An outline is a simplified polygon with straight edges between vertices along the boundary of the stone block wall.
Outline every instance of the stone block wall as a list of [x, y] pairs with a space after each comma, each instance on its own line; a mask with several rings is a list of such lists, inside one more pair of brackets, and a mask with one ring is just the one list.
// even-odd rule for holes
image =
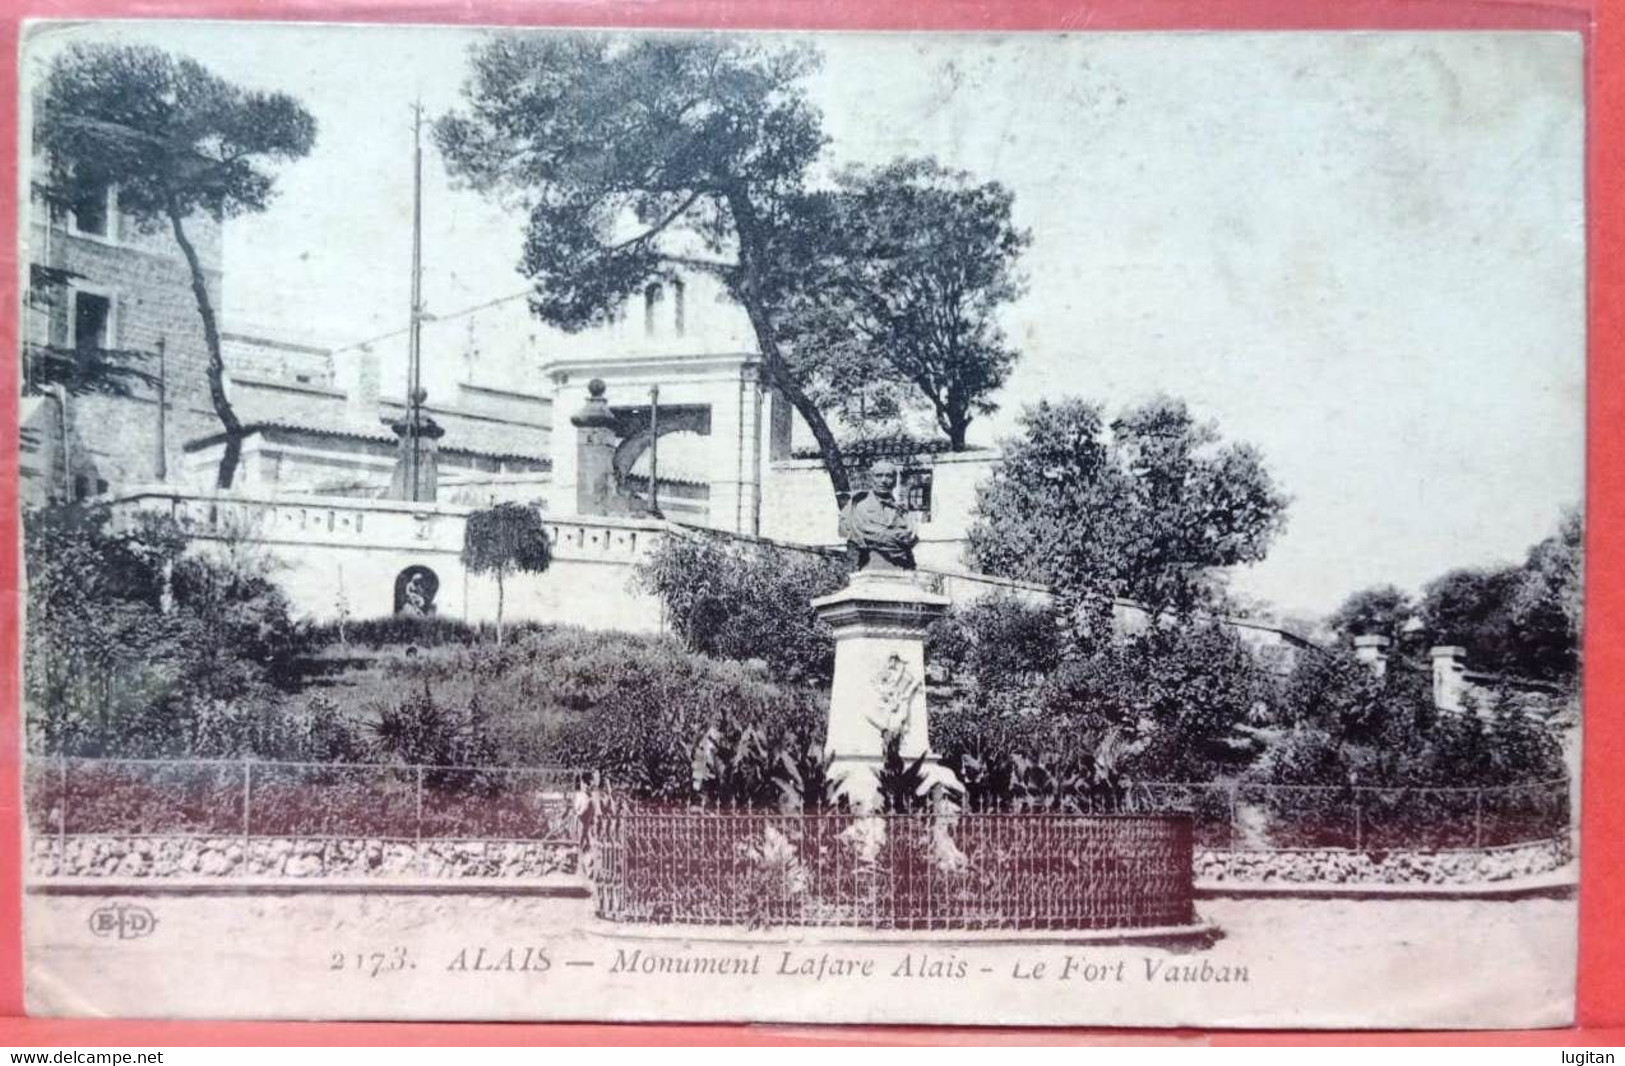
[[572, 844], [550, 841], [425, 840], [420, 842], [366, 838], [312, 838], [276, 837], [75, 835], [64, 839], [41, 835], [31, 840], [29, 872], [32, 877], [105, 878], [148, 880], [278, 879], [381, 879], [536, 878], [577, 873], [580, 850]]
[[[188, 268], [177, 244], [167, 230], [143, 232], [127, 218], [119, 219], [109, 239], [77, 235], [62, 225], [32, 228], [30, 258], [79, 275], [73, 285], [108, 297], [111, 304], [108, 344], [114, 348], [150, 353], [142, 369], [158, 373], [157, 346], [164, 341], [168, 407], [164, 464], [171, 475], [181, 467], [181, 442], [219, 428], [206, 387], [207, 351]], [[132, 398], [82, 397], [70, 400], [70, 423], [84, 450], [70, 459], [90, 492], [102, 481], [110, 487], [155, 479], [159, 472], [158, 412], [155, 389], [140, 388]], [[209, 292], [218, 312], [221, 303], [220, 226], [210, 218], [195, 215], [186, 225], [204, 265]], [[67, 290], [45, 316], [49, 342], [60, 345], [72, 343], [72, 294]]]

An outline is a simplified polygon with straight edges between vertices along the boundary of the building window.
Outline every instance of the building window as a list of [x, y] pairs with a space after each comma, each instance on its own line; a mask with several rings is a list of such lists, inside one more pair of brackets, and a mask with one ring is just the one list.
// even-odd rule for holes
[[80, 350], [103, 350], [111, 347], [111, 299], [107, 296], [85, 291], [75, 291], [73, 295], [73, 346]]
[[925, 521], [929, 521], [931, 514], [931, 502], [932, 472], [928, 469], [914, 469], [905, 471], [901, 479], [903, 488], [902, 494], [904, 509], [921, 514]]
[[673, 289], [674, 319], [675, 335], [679, 337], [684, 336], [686, 327], [685, 284], [681, 279], [674, 279], [672, 283]]
[[72, 229], [78, 234], [109, 239], [114, 237], [113, 227], [116, 214], [116, 193], [112, 187], [104, 187], [77, 199], [71, 207]]
[[653, 337], [656, 333], [656, 320], [659, 306], [663, 300], [664, 295], [662, 287], [659, 283], [651, 283], [645, 289], [644, 293], [645, 329], [646, 335]]

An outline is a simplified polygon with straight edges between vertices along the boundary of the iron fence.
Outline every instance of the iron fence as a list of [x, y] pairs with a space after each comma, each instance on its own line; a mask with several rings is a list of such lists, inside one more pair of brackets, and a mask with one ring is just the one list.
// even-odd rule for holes
[[1129, 786], [1123, 798], [1124, 810], [1186, 810], [1193, 815], [1198, 847], [1248, 851], [1343, 849], [1355, 851], [1424, 850], [1497, 847], [1536, 842], [1566, 835], [1571, 828], [1570, 783], [1563, 779], [1484, 788], [1263, 785], [1242, 783], [1142, 783]]
[[754, 926], [810, 925], [919, 930], [1151, 928], [1189, 925], [1194, 919], [1191, 820], [1187, 815], [1109, 815], [1003, 814], [899, 815], [728, 813], [625, 809], [603, 815], [593, 826], [593, 866], [598, 914], [609, 921]]
[[[558, 767], [468, 767], [221, 760], [161, 760], [30, 758], [25, 776], [25, 816], [36, 840], [108, 837], [381, 841], [399, 845], [456, 841], [572, 845], [580, 830], [571, 812], [571, 793], [582, 774]], [[1381, 788], [1365, 786], [1290, 786], [1231, 783], [1140, 783], [1082, 809], [1050, 813], [1189, 814], [1197, 848], [1266, 851], [1331, 848], [1364, 851], [1498, 847], [1562, 837], [1570, 830], [1570, 783], [1558, 780], [1491, 788]]]
[[[313, 874], [423, 873], [431, 860], [449, 875], [501, 874], [503, 865], [535, 871], [539, 863], [525, 849], [574, 849], [580, 831], [569, 802], [574, 775], [561, 769], [201, 760], [29, 759], [25, 781], [25, 814], [36, 848], [50, 848], [51, 865], [63, 873], [129, 873], [145, 876], [172, 873], [275, 875], [291, 872]], [[95, 853], [70, 857], [71, 844], [96, 840]], [[198, 870], [198, 849], [222, 857]], [[554, 857], [548, 868], [574, 868]]]

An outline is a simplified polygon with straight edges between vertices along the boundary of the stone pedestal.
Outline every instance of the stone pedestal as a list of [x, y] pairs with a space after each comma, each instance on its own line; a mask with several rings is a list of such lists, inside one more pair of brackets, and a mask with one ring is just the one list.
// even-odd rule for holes
[[[585, 516], [604, 516], [623, 511], [617, 504], [617, 492], [613, 464], [615, 450], [620, 439], [616, 429], [616, 419], [605, 398], [606, 384], [596, 377], [588, 385], [589, 398], [569, 419], [576, 432], [574, 475], [574, 513]], [[557, 482], [555, 488], [564, 489]]]
[[826, 748], [835, 754], [833, 772], [838, 778], [844, 773], [843, 791], [855, 801], [871, 801], [875, 794], [874, 773], [883, 758], [883, 732], [890, 730], [902, 734], [901, 754], [910, 760], [929, 750], [924, 649], [925, 630], [949, 605], [946, 597], [927, 591], [914, 571], [863, 571], [853, 574], [845, 588], [812, 601], [813, 608], [833, 632], [837, 644]]
[[391, 482], [389, 499], [425, 502], [436, 502], [438, 487], [438, 443], [446, 431], [430, 418], [420, 414], [415, 422], [409, 409], [407, 416], [391, 425], [398, 438], [397, 459]]

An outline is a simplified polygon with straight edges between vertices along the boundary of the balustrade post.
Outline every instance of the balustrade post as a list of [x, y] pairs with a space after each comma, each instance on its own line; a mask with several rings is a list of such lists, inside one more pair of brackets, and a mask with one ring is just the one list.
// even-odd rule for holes
[[1353, 795], [1354, 819], [1354, 850], [1359, 851], [1363, 849], [1363, 840], [1362, 807], [1359, 787], [1355, 787], [1352, 791]]
[[1480, 848], [1482, 844], [1482, 812], [1483, 788], [1474, 789], [1474, 825], [1473, 844], [1474, 848]]

